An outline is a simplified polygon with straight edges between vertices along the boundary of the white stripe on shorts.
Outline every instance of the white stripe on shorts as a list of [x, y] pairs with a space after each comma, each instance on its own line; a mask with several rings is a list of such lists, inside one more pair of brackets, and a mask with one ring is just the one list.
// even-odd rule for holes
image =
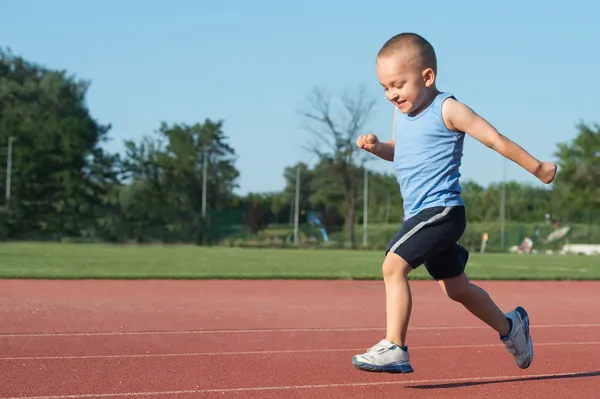
[[398, 239], [391, 248], [389, 252], [395, 252], [399, 246], [407, 240], [425, 226], [434, 222], [447, 215], [453, 207], [446, 207], [442, 212], [425, 221], [419, 223], [403, 236]]

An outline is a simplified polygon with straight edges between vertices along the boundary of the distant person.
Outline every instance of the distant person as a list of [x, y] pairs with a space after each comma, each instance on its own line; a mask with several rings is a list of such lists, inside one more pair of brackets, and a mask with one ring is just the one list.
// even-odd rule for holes
[[[432, 278], [438, 281], [443, 291], [496, 331], [520, 368], [529, 368], [533, 358], [533, 348], [529, 330], [528, 313], [520, 306], [505, 315], [483, 289], [469, 282], [464, 270], [470, 253], [457, 243], [466, 228], [466, 218], [459, 180], [465, 133], [519, 165], [547, 184], [554, 180], [557, 166], [548, 162], [540, 162], [511, 140], [498, 133], [494, 127], [449, 93], [439, 91], [436, 86], [437, 68], [436, 54], [430, 43], [415, 33], [401, 33], [386, 42], [376, 57], [376, 73], [388, 100], [395, 104], [394, 129], [391, 141], [380, 141], [375, 134], [362, 135], [357, 141], [357, 146], [393, 163], [404, 204], [405, 222], [388, 246], [382, 268], [386, 293], [387, 332], [385, 337], [365, 353], [355, 356], [352, 361], [354, 367], [362, 370], [392, 372], [412, 372], [406, 338], [412, 304], [408, 274], [423, 263]], [[484, 164], [482, 168], [491, 168], [492, 164]], [[396, 117], [398, 109], [402, 116]]]
[[525, 237], [521, 244], [519, 245], [518, 249], [518, 253], [525, 254], [530, 254], [532, 250], [533, 245], [533, 241], [529, 237]]

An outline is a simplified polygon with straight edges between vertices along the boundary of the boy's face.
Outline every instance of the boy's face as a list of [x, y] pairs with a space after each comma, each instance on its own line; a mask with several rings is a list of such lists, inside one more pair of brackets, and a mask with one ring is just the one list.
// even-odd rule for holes
[[393, 103], [402, 113], [409, 114], [419, 112], [429, 97], [430, 89], [433, 85], [435, 76], [431, 68], [423, 69], [418, 67], [412, 62], [408, 56], [401, 54], [392, 55], [378, 58], [376, 64], [376, 72], [381, 85], [384, 87], [387, 99]]

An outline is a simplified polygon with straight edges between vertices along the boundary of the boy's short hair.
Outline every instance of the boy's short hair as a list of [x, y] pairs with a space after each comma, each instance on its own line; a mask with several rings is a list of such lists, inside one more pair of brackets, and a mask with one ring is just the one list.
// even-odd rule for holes
[[386, 42], [377, 54], [377, 58], [391, 55], [401, 51], [406, 52], [416, 61], [420, 68], [431, 68], [437, 74], [437, 58], [433, 46], [423, 37], [415, 33], [406, 32], [395, 35]]

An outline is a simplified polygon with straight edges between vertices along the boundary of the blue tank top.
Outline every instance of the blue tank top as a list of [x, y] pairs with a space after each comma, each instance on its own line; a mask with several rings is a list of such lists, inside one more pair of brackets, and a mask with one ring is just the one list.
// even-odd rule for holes
[[443, 121], [442, 112], [442, 105], [445, 99], [455, 96], [448, 93], [440, 93], [429, 106], [417, 115], [412, 117], [398, 112], [394, 134], [395, 138], [394, 169], [404, 203], [404, 210], [405, 218], [410, 218], [424, 209], [439, 206], [464, 206], [461, 196], [460, 175], [459, 169], [463, 152], [464, 132], [455, 132], [448, 129]]

